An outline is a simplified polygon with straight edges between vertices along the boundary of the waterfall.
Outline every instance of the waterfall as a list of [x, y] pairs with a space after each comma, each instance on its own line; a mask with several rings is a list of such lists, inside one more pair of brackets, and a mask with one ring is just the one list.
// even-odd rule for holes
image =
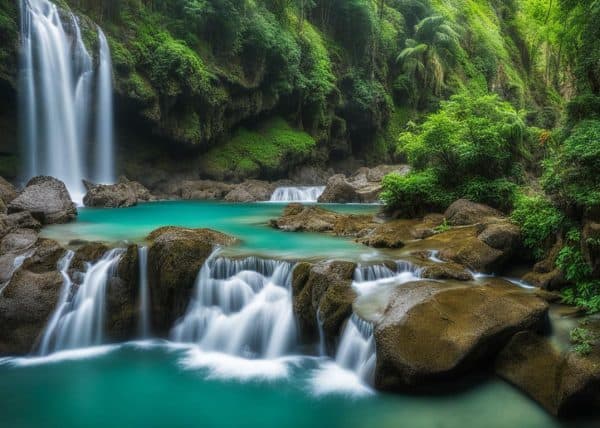
[[113, 136], [113, 105], [112, 66], [110, 50], [105, 35], [100, 28], [98, 28], [99, 40], [99, 57], [98, 86], [97, 100], [98, 98], [97, 117], [96, 157], [97, 161], [95, 175], [95, 182], [107, 184], [114, 181]]
[[[359, 317], [356, 313], [353, 313], [344, 327], [336, 354], [336, 363], [346, 369], [353, 371], [365, 383], [372, 384], [376, 360], [376, 351], [373, 333], [373, 325]], [[355, 271], [352, 286], [359, 296], [371, 294], [380, 287], [395, 286], [420, 279], [420, 269], [408, 261], [398, 261], [391, 265], [376, 265], [358, 266]]]
[[303, 186], [301, 187], [278, 187], [273, 193], [270, 199], [270, 202], [317, 202], [318, 199], [325, 190], [325, 186]]
[[108, 48], [105, 37], [101, 34], [100, 40], [98, 95], [96, 145], [103, 148], [95, 151], [90, 147], [90, 120], [94, 109], [93, 78], [94, 72], [92, 59], [84, 44], [78, 20], [71, 14], [67, 32], [57, 6], [47, 0], [20, 0], [21, 16], [20, 120], [26, 179], [39, 175], [50, 175], [64, 181], [74, 201], [81, 202], [85, 190], [81, 179], [92, 177], [89, 163], [102, 172], [103, 181], [112, 180], [112, 74]]
[[254, 257], [237, 260], [218, 257], [215, 252], [205, 263], [197, 276], [194, 296], [184, 317], [174, 328], [171, 335], [175, 341], [199, 344], [200, 348], [207, 351], [217, 351], [233, 355], [252, 358], [273, 358], [285, 355], [295, 343], [296, 329], [292, 309], [291, 280], [293, 264], [287, 262], [261, 259]]
[[58, 306], [49, 323], [44, 334], [40, 351], [42, 355], [61, 350], [80, 348], [102, 344], [104, 339], [104, 332], [106, 305], [106, 294], [108, 282], [114, 273], [114, 269], [120, 257], [123, 253], [124, 249], [115, 249], [106, 253], [98, 262], [89, 266], [83, 278], [82, 284], [76, 289], [67, 272], [73, 255], [67, 255], [61, 262], [60, 270], [63, 277], [63, 285]]
[[148, 338], [150, 333], [150, 298], [149, 294], [148, 271], [147, 258], [148, 260], [148, 247], [139, 247], [138, 251], [139, 265], [139, 290], [140, 310], [139, 329], [139, 333], [142, 338]]

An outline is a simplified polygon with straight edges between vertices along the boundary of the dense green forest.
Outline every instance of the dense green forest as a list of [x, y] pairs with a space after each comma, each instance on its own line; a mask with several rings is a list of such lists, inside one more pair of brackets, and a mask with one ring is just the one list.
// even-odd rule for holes
[[[195, 166], [201, 176], [221, 180], [240, 180], [246, 178], [283, 179], [291, 169], [305, 164], [334, 165], [349, 159], [367, 164], [408, 162], [414, 169], [408, 176], [389, 175], [385, 180], [383, 197], [390, 212], [397, 216], [414, 216], [444, 209], [460, 196], [505, 210], [522, 228], [531, 261], [544, 261], [560, 269], [559, 288], [564, 288], [565, 299], [592, 312], [600, 310], [600, 233], [596, 222], [600, 215], [600, 1], [563, 0], [178, 0], [64, 0], [57, 3], [76, 12], [86, 24], [86, 36], [90, 45], [96, 44], [94, 21], [106, 30], [112, 50], [121, 121], [151, 139], [159, 138], [174, 150], [192, 147], [201, 153]], [[18, 8], [14, 1], [0, 5], [0, 36], [7, 41], [0, 51], [0, 80], [15, 84]]]

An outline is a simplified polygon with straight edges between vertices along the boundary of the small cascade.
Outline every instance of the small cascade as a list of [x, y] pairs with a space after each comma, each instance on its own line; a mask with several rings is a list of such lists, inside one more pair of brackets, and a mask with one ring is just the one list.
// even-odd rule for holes
[[373, 384], [373, 379], [376, 361], [375, 344], [373, 333], [373, 325], [359, 318], [356, 314], [352, 314], [345, 327], [341, 337], [336, 356], [336, 363], [343, 367], [356, 373], [362, 381], [369, 384]]
[[104, 330], [106, 306], [106, 293], [109, 280], [114, 275], [114, 269], [124, 250], [120, 249], [115, 249], [108, 252], [97, 262], [89, 267], [83, 278], [83, 282], [75, 291], [73, 283], [67, 273], [72, 256], [68, 254], [63, 258], [59, 267], [64, 279], [58, 306], [49, 323], [44, 334], [40, 351], [42, 355], [61, 350], [80, 348], [102, 344], [104, 339]]
[[407, 282], [419, 280], [421, 275], [421, 268], [407, 261], [399, 260], [393, 264], [385, 265], [381, 264], [377, 265], [359, 265], [354, 274], [353, 287], [359, 295], [363, 295], [368, 294], [374, 291], [379, 287], [386, 285], [397, 285]]
[[278, 187], [271, 196], [270, 202], [317, 202], [318, 199], [325, 190], [325, 186], [303, 186], [299, 187]]
[[284, 261], [266, 260], [254, 257], [236, 260], [219, 257], [216, 252], [206, 261], [197, 278], [195, 295], [190, 303], [187, 313], [174, 328], [171, 335], [174, 341], [199, 344], [202, 350], [216, 351], [249, 358], [273, 358], [285, 355], [295, 345], [296, 331], [292, 308], [291, 281], [293, 264]]
[[138, 247], [139, 271], [139, 288], [140, 315], [139, 324], [139, 333], [142, 338], [148, 338], [150, 334], [150, 302], [148, 276], [148, 266], [147, 262], [148, 256], [148, 247]]
[[[336, 354], [336, 363], [340, 366], [355, 373], [361, 381], [372, 385], [376, 361], [376, 350], [372, 324], [360, 318], [357, 314], [353, 313], [344, 327]], [[420, 279], [420, 268], [407, 261], [400, 260], [389, 264], [370, 265], [358, 266], [355, 271], [352, 286], [359, 296], [371, 294], [380, 287], [395, 286]]]
[[[107, 41], [101, 31], [99, 37], [99, 58], [98, 83], [94, 85], [94, 77], [93, 60], [84, 44], [78, 20], [73, 16], [66, 22], [55, 4], [47, 0], [20, 0], [21, 19], [20, 116], [20, 124], [25, 164], [25, 180], [37, 175], [50, 175], [64, 181], [74, 201], [81, 202], [85, 189], [81, 179], [102, 178], [103, 182], [113, 180], [112, 136], [113, 132], [112, 107], [112, 69]], [[97, 120], [95, 142], [93, 138], [91, 117], [95, 114]], [[96, 151], [90, 145], [91, 141], [95, 143]], [[94, 95], [94, 86], [99, 92]], [[101, 171], [96, 177], [95, 170]]]

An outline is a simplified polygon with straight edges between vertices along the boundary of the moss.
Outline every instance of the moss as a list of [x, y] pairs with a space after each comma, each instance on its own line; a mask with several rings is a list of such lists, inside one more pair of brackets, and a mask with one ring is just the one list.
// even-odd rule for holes
[[275, 118], [264, 123], [256, 130], [241, 129], [228, 141], [222, 145], [209, 151], [204, 157], [202, 164], [202, 171], [209, 176], [216, 179], [224, 179], [265, 176], [270, 177], [284, 174], [288, 169], [305, 161], [309, 158], [316, 145], [315, 141], [309, 134], [291, 128], [287, 122], [280, 118]]

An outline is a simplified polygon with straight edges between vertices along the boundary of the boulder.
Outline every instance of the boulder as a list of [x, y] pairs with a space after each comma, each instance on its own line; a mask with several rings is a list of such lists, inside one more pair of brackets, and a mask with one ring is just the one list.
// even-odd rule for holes
[[27, 184], [24, 190], [14, 199], [8, 205], [8, 212], [11, 213], [29, 211], [34, 218], [43, 224], [65, 223], [75, 219], [77, 212], [75, 205], [72, 201], [68, 191], [63, 182], [52, 177], [44, 176], [39, 176], [31, 179]]
[[84, 272], [88, 269], [86, 266], [88, 263], [93, 264], [100, 260], [109, 250], [108, 246], [100, 242], [90, 242], [82, 245], [76, 250], [70, 265], [70, 270]]
[[0, 177], [0, 199], [5, 205], [10, 203], [17, 196], [17, 192], [14, 186], [2, 177]]
[[318, 202], [323, 203], [356, 203], [361, 202], [361, 198], [353, 186], [348, 182], [343, 174], [338, 174], [329, 178], [326, 188], [318, 199]]
[[38, 239], [38, 234], [36, 231], [29, 229], [19, 229], [6, 235], [0, 242], [0, 254], [13, 253], [18, 253], [26, 251], [34, 246]]
[[146, 187], [140, 183], [136, 181], [129, 180], [126, 176], [119, 176], [119, 183], [126, 184], [133, 192], [138, 202], [144, 202], [151, 201], [156, 199]]
[[486, 205], [475, 203], [465, 199], [459, 199], [450, 205], [445, 212], [444, 215], [449, 225], [454, 226], [459, 226], [470, 225], [484, 222], [490, 218], [499, 217], [503, 216], [501, 212]]
[[508, 286], [449, 286], [439, 282], [420, 281], [402, 285], [393, 292], [382, 316], [375, 324], [375, 335], [377, 354], [375, 380], [376, 388], [384, 390], [428, 390], [439, 384], [485, 365], [501, 350], [515, 333], [526, 330], [536, 330], [542, 328], [547, 318], [548, 303], [532, 295]]
[[152, 232], [147, 238], [149, 243], [148, 260], [148, 272], [153, 324], [159, 334], [165, 334], [172, 327], [174, 322], [185, 313], [194, 286], [195, 280], [200, 268], [213, 251], [216, 246], [230, 245], [236, 242], [235, 238], [210, 229], [192, 229], [176, 227], [162, 227]]
[[29, 353], [40, 336], [49, 318], [56, 306], [63, 281], [61, 274], [55, 271], [40, 273], [34, 273], [24, 269], [19, 269], [15, 274], [0, 296], [0, 355], [20, 355]]
[[572, 352], [558, 349], [549, 338], [541, 336], [529, 331], [524, 331], [515, 335], [499, 355], [496, 361], [495, 368], [496, 373], [522, 390], [554, 415], [563, 417], [589, 415], [596, 415], [600, 404], [600, 350], [597, 346], [590, 354], [585, 356]]
[[526, 282], [540, 288], [547, 290], [556, 291], [561, 289], [568, 283], [565, 278], [563, 273], [556, 265], [556, 260], [563, 245], [562, 239], [558, 239], [545, 258], [534, 265], [532, 271], [524, 275], [522, 279]]
[[228, 202], [247, 202], [268, 201], [275, 189], [275, 184], [264, 181], [256, 180], [247, 180], [240, 184], [234, 185], [231, 191], [225, 196], [224, 200]]
[[586, 261], [592, 269], [592, 275], [596, 277], [600, 277], [600, 223], [589, 220], [588, 219], [584, 224], [582, 232], [581, 246], [584, 257]]
[[297, 203], [293, 203], [286, 206], [280, 218], [275, 220], [271, 220], [270, 225], [277, 229], [292, 232], [301, 232], [305, 231], [312, 232], [330, 232], [334, 230], [336, 223], [341, 219], [342, 215], [316, 206], [307, 206]]
[[23, 268], [35, 273], [43, 273], [56, 271], [59, 262], [65, 254], [66, 250], [57, 242], [51, 239], [39, 238], [35, 245], [35, 250], [23, 262]]
[[412, 220], [395, 220], [383, 223], [376, 226], [359, 241], [365, 245], [377, 248], [400, 248], [404, 246], [406, 241], [417, 239], [415, 235], [417, 222]]
[[25, 229], [40, 230], [42, 226], [40, 222], [33, 217], [30, 212], [25, 211], [9, 214], [6, 218], [6, 222], [9, 228], [13, 230], [16, 229]]
[[422, 267], [421, 274], [422, 278], [442, 280], [447, 280], [470, 281], [474, 279], [472, 274], [464, 266], [451, 262], [438, 263], [430, 262]]
[[138, 201], [135, 191], [130, 185], [123, 183], [117, 183], [119, 184], [105, 185], [101, 184], [95, 185], [88, 185], [88, 190], [83, 199], [84, 205], [90, 207], [123, 208], [137, 205]]
[[106, 318], [106, 332], [111, 341], [126, 341], [137, 337], [138, 329], [138, 323], [140, 316], [139, 293], [139, 268], [138, 245], [130, 245], [120, 259], [116, 268], [114, 276], [110, 278], [107, 289]]
[[216, 181], [208, 180], [186, 180], [182, 182], [178, 191], [178, 196], [185, 200], [223, 200], [227, 194], [233, 190], [233, 185]]
[[356, 264], [351, 262], [337, 261], [327, 261], [312, 265], [308, 263], [301, 263], [296, 266], [293, 273], [292, 287], [294, 312], [298, 321], [301, 336], [305, 342], [314, 342], [319, 336], [319, 327], [322, 330], [328, 351], [332, 352], [335, 340], [339, 335], [345, 321], [352, 313], [352, 306], [357, 296], [352, 287], [352, 280]]

